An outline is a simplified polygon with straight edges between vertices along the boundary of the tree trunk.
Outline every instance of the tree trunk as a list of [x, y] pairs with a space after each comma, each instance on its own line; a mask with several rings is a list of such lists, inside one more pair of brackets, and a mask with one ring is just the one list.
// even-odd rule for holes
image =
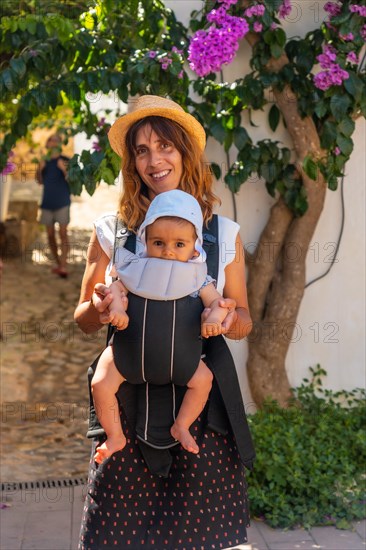
[[[249, 337], [248, 375], [252, 396], [257, 405], [261, 406], [266, 398], [273, 398], [282, 406], [286, 406], [292, 394], [285, 367], [285, 360], [290, 343], [297, 340], [299, 333], [296, 321], [305, 287], [305, 263], [307, 251], [323, 208], [326, 190], [326, 183], [319, 171], [317, 182], [309, 178], [302, 169], [303, 158], [309, 154], [315, 159], [321, 158], [323, 153], [313, 120], [309, 117], [302, 119], [299, 114], [297, 100], [290, 87], [286, 86], [282, 91], [274, 90], [275, 101], [283, 116], [288, 131], [292, 139], [296, 156], [296, 165], [307, 193], [308, 209], [302, 217], [295, 218], [281, 198], [277, 202], [272, 208], [268, 222], [262, 233], [253, 261], [249, 263], [248, 297], [250, 310], [254, 325], [252, 333]], [[284, 54], [280, 59], [270, 61], [268, 68], [273, 71], [279, 70], [289, 61]], [[249, 36], [248, 41], [253, 45], [253, 36]]]

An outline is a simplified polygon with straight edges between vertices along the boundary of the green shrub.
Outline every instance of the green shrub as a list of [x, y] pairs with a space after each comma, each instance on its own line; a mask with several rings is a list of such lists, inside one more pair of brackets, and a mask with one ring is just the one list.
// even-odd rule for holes
[[297, 526], [329, 525], [334, 524], [340, 528], [349, 528], [351, 520], [365, 517], [365, 477], [364, 470], [366, 462], [365, 413], [365, 389], [356, 389], [350, 392], [334, 392], [322, 389], [322, 377], [327, 373], [318, 365], [316, 369], [310, 369], [312, 374], [311, 380], [304, 379], [302, 385], [294, 390], [295, 399], [289, 408], [281, 409], [275, 401], [268, 401], [263, 408], [249, 417], [257, 454], [254, 471], [249, 474], [249, 494], [252, 516], [262, 518], [273, 527], [291, 528]]

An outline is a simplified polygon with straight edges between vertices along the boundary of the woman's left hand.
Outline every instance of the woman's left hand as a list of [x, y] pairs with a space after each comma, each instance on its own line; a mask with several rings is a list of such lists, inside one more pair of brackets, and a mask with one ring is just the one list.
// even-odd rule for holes
[[[236, 305], [236, 300], [229, 298], [222, 298], [219, 302], [220, 307], [226, 308], [228, 309], [228, 313], [226, 317], [222, 323], [222, 327], [221, 334], [226, 334], [230, 329], [232, 325], [236, 322], [237, 318]], [[211, 310], [210, 308], [205, 308], [203, 312], [201, 317], [202, 321], [206, 320]]]
[[222, 334], [226, 334], [230, 329], [232, 325], [236, 322], [238, 315], [236, 311], [236, 301], [230, 298], [223, 298], [219, 303], [220, 307], [223, 307], [228, 309], [228, 313], [222, 324]]

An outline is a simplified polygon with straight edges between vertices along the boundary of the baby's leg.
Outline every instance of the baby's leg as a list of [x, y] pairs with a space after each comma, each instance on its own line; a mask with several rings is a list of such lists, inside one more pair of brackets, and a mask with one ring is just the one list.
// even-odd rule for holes
[[97, 463], [100, 463], [117, 451], [123, 449], [126, 444], [126, 439], [123, 433], [120, 420], [118, 401], [115, 395], [120, 385], [124, 380], [114, 364], [112, 346], [108, 346], [103, 352], [100, 358], [94, 375], [91, 384], [94, 403], [98, 418], [107, 435], [106, 441], [97, 448], [94, 458]]
[[201, 359], [198, 366], [194, 374], [186, 386], [188, 387], [178, 414], [174, 423], [171, 429], [171, 433], [174, 438], [180, 442], [187, 451], [197, 454], [199, 449], [192, 435], [190, 434], [189, 429], [192, 424], [198, 417], [202, 411], [207, 401], [212, 386], [213, 374]]

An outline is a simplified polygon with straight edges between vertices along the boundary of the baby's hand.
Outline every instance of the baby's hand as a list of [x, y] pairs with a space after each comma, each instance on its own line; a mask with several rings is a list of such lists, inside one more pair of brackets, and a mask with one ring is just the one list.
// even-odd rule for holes
[[214, 322], [216, 321], [204, 321], [201, 326], [201, 336], [205, 338], [211, 337], [213, 336], [217, 336], [223, 333], [223, 327], [220, 321]]
[[111, 312], [111, 324], [117, 328], [117, 330], [122, 330], [126, 329], [129, 323], [129, 318], [126, 312]]

